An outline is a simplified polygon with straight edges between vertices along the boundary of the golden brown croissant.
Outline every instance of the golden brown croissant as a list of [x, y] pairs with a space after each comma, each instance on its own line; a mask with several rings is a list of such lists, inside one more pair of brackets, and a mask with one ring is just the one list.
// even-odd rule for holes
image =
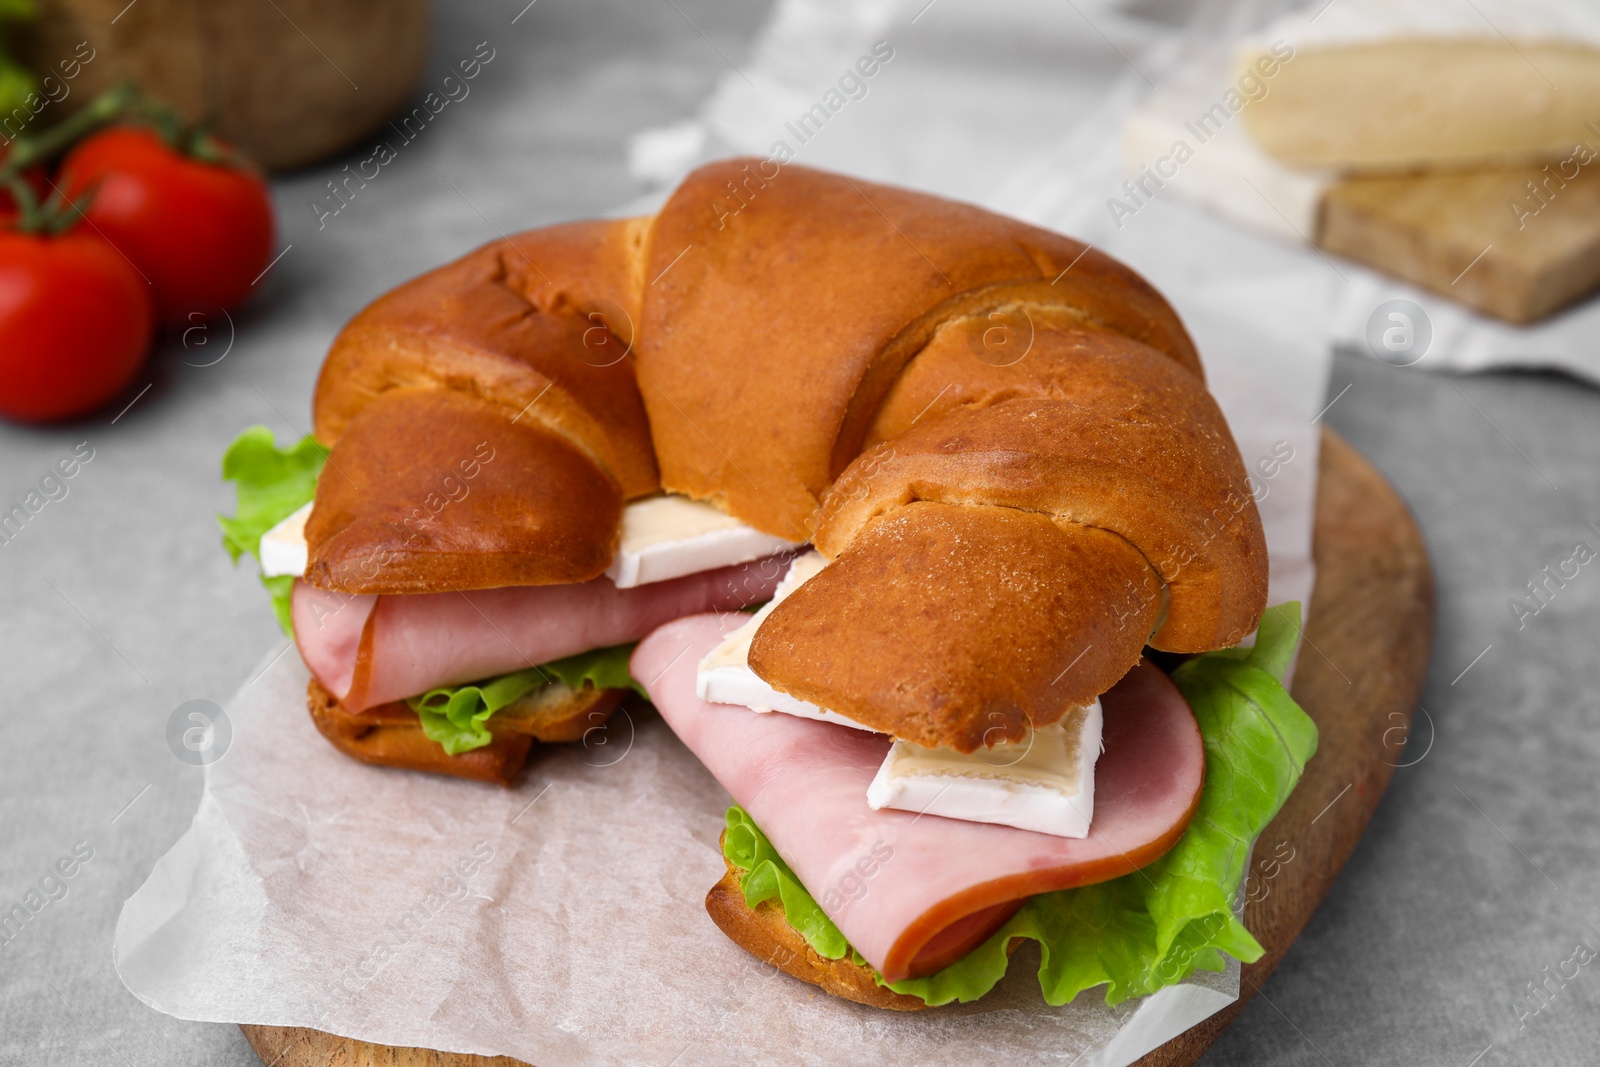
[[[758, 530], [814, 545], [834, 563], [777, 606], [754, 637], [749, 664], [772, 686], [904, 739], [962, 750], [1018, 738], [1111, 687], [1146, 646], [1186, 653], [1231, 646], [1255, 627], [1266, 600], [1266, 547], [1244, 468], [1185, 330], [1170, 306], [1135, 272], [1080, 242], [963, 204], [799, 167], [731, 159], [695, 171], [653, 218], [562, 225], [495, 242], [387, 294], [355, 318], [337, 338], [316, 387], [315, 430], [332, 450], [307, 529], [312, 584], [348, 593], [401, 593], [584, 581], [604, 572], [615, 549], [622, 503], [662, 489], [713, 502]], [[435, 512], [416, 507], [480, 440], [507, 459], [463, 501]]]

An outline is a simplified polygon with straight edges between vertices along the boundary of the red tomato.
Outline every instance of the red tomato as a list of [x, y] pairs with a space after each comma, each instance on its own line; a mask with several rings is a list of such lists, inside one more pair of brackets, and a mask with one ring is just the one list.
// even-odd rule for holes
[[0, 414], [27, 421], [48, 421], [85, 413], [105, 403], [123, 389], [138, 371], [148, 348], [153, 322], [148, 286], [120, 254], [83, 226], [58, 237], [0, 231]]
[[85, 215], [95, 230], [118, 247], [153, 284], [157, 314], [164, 321], [180, 321], [185, 312], [215, 304], [229, 310], [246, 300], [254, 281], [269, 262], [274, 242], [274, 220], [267, 185], [254, 172], [235, 166], [203, 161], [180, 154], [153, 132], [140, 127], [115, 127], [91, 136], [71, 151], [62, 164], [60, 186], [75, 199], [93, 185], [97, 188]]

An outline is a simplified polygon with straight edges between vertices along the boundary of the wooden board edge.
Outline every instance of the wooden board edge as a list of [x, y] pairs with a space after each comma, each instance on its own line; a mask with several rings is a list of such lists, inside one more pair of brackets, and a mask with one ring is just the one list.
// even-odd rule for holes
[[521, 1061], [506, 1057], [486, 1057], [469, 1054], [441, 1052], [429, 1049], [378, 1045], [307, 1028], [240, 1024], [241, 1030], [266, 1067], [530, 1067]]
[[[1245, 904], [1244, 922], [1266, 949], [1262, 959], [1243, 967], [1238, 1001], [1138, 1060], [1135, 1067], [1190, 1067], [1233, 1021], [1282, 960], [1334, 882], [1371, 819], [1401, 754], [1426, 675], [1435, 622], [1434, 576], [1423, 536], [1404, 501], [1378, 470], [1337, 433], [1323, 429], [1313, 554], [1319, 568], [1292, 693], [1322, 729], [1322, 744], [1289, 802], [1259, 838], [1251, 872], [1265, 891]], [[1350, 708], [1358, 708], [1365, 723], [1346, 737], [1327, 727]], [[1273, 855], [1282, 842], [1295, 851], [1293, 860], [1273, 868]]]

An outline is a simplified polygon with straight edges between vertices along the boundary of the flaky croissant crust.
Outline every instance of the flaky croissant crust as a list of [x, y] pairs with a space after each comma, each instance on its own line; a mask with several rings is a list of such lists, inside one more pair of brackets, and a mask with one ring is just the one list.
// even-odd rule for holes
[[314, 432], [332, 450], [308, 527], [311, 582], [347, 592], [392, 593], [581, 581], [602, 574], [615, 550], [622, 503], [662, 489], [713, 502], [760, 530], [813, 544], [834, 562], [770, 614], [751, 647], [751, 666], [772, 685], [900, 737], [964, 749], [1017, 739], [1107, 689], [1135, 663], [1144, 645], [1188, 653], [1232, 645], [1255, 628], [1266, 599], [1265, 541], [1243, 464], [1187, 334], [1171, 307], [1134, 271], [1081, 242], [967, 205], [773, 161], [730, 159], [694, 171], [653, 218], [569, 223], [502, 239], [383, 295], [341, 331], [318, 378]]

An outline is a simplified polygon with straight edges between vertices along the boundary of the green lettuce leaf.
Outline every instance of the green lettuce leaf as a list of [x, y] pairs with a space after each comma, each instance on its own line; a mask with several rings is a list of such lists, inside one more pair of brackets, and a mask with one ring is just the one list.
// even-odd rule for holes
[[[1267, 610], [1253, 645], [1196, 657], [1174, 671], [1173, 679], [1197, 716], [1206, 750], [1207, 768], [1197, 812], [1187, 831], [1166, 855], [1139, 871], [1101, 884], [1035, 896], [994, 935], [963, 959], [925, 978], [882, 984], [935, 1005], [981, 998], [1005, 975], [1009, 960], [1005, 948], [1013, 938], [1031, 938], [1041, 945], [1040, 986], [1048, 1004], [1063, 1005], [1085, 990], [1105, 984], [1110, 1005], [1178, 983], [1197, 970], [1222, 971], [1225, 953], [1247, 963], [1259, 958], [1264, 950], [1233, 913], [1254, 840], [1280, 809], [1317, 747], [1317, 728], [1282, 687], [1281, 678], [1299, 638], [1300, 606], [1289, 604]], [[791, 922], [823, 957], [840, 958], [850, 949], [742, 809], [729, 811], [723, 853], [747, 874], [745, 897], [751, 905], [777, 896]]]
[[741, 882], [745, 903], [752, 909], [766, 900], [778, 898], [788, 921], [820, 955], [832, 959], [843, 957], [850, 948], [843, 935], [801, 884], [748, 814], [735, 805], [727, 810], [723, 849], [725, 856], [743, 871]]
[[493, 738], [485, 723], [490, 716], [532, 691], [549, 683], [537, 666], [477, 684], [435, 689], [421, 696], [408, 699], [407, 704], [418, 713], [423, 731], [428, 738], [439, 744], [452, 756], [486, 746]]
[[[224, 546], [235, 562], [246, 553], [259, 561], [259, 540], [265, 532], [313, 499], [318, 479], [328, 452], [309, 435], [286, 449], [278, 447], [272, 432], [259, 424], [246, 429], [230, 445], [222, 458], [222, 477], [236, 484], [236, 514], [232, 517], [218, 515]], [[293, 636], [289, 602], [293, 581], [291, 575], [261, 579], [271, 596], [274, 612], [285, 635]]]
[[486, 724], [490, 717], [530, 692], [556, 680], [576, 690], [587, 683], [597, 688], [631, 688], [644, 695], [644, 689], [629, 673], [628, 664], [634, 643], [585, 652], [475, 684], [438, 688], [406, 702], [418, 715], [425, 735], [443, 747], [448, 754], [455, 755], [489, 745], [493, 737]]
[[584, 652], [540, 665], [540, 669], [574, 690], [580, 688], [587, 682], [598, 689], [613, 688], [631, 688], [648, 700], [649, 695], [641, 684], [632, 677], [629, 668], [629, 661], [636, 642]]

